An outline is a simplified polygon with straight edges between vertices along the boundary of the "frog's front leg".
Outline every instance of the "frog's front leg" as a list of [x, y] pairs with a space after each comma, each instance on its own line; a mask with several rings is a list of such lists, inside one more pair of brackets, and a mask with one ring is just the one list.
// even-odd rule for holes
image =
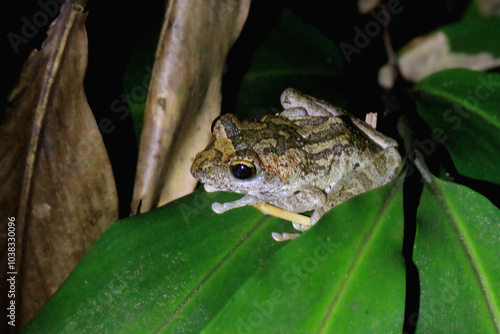
[[246, 195], [240, 199], [236, 200], [237, 201], [223, 203], [215, 202], [212, 205], [212, 210], [216, 213], [220, 214], [232, 209], [241, 207], [249, 205], [254, 205], [260, 202], [257, 197], [249, 195]]

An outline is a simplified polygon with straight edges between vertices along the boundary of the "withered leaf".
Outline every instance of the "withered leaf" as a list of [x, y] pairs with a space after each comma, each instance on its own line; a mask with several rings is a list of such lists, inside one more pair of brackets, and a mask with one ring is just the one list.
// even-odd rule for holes
[[[84, 25], [86, 17], [85, 0], [65, 2], [61, 7], [60, 13], [49, 29], [48, 36], [39, 52], [33, 51], [23, 68], [18, 85], [11, 93], [9, 98], [13, 104], [6, 121], [0, 128], [0, 135], [3, 139], [0, 148], [0, 181], [2, 185], [0, 196], [0, 205], [2, 233], [7, 233], [7, 217], [14, 217], [16, 225], [16, 255], [15, 268], [9, 269], [17, 273], [16, 308], [17, 318], [16, 326], [26, 323], [51, 295], [55, 292], [84, 254], [107, 227], [117, 218], [118, 208], [116, 189], [108, 156], [94, 118], [87, 102], [83, 87], [83, 80], [87, 64], [87, 39]], [[6, 249], [6, 239], [2, 239], [0, 247], [2, 254], [2, 268], [7, 268]], [[6, 310], [7, 298], [3, 298], [2, 310]]]
[[380, 6], [381, 2], [380, 0], [358, 0], [357, 5], [358, 11], [362, 14], [366, 14], [373, 10], [378, 6]]
[[238, 36], [247, 16], [251, 0], [219, 1], [172, 0], [168, 4], [156, 53], [156, 57], [146, 105], [144, 124], [141, 137], [137, 170], [132, 206], [132, 213], [144, 212], [191, 192], [196, 185], [196, 181], [189, 172], [189, 168], [196, 153], [207, 144], [210, 134], [209, 129], [212, 121], [220, 112], [221, 96], [220, 92], [222, 76], [228, 51]]
[[[452, 68], [466, 68], [474, 70], [486, 70], [500, 66], [500, 57], [494, 53], [489, 43], [484, 43], [484, 49], [477, 49], [476, 52], [466, 52], [453, 50], [451, 46], [453, 36], [456, 40], [458, 38], [452, 35], [460, 28], [466, 31], [472, 30], [479, 24], [466, 22], [462, 24], [456, 24], [446, 31], [438, 31], [428, 35], [419, 37], [410, 42], [403, 50], [397, 61], [402, 77], [411, 82], [416, 82], [433, 73]], [[378, 81], [381, 86], [388, 89], [393, 87], [394, 83], [394, 76], [390, 67], [387, 63], [379, 70]], [[481, 34], [477, 34], [471, 33], [472, 38], [479, 39]]]
[[498, 0], [478, 0], [477, 3], [478, 6], [480, 11], [483, 15], [488, 16], [496, 15], [496, 16], [500, 15], [500, 1]]

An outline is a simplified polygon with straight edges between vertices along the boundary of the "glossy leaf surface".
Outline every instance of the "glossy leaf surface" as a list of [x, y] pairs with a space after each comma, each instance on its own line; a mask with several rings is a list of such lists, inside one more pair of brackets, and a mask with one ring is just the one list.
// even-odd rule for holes
[[[209, 207], [213, 200], [226, 201], [237, 196], [224, 194], [209, 199], [213, 194], [195, 193], [152, 212], [115, 223], [94, 246], [63, 286], [26, 329], [25, 333], [82, 331], [93, 332], [106, 328], [109, 332], [198, 332], [204, 329], [208, 332], [245, 330], [253, 324], [252, 312], [261, 312], [259, 330], [270, 332], [296, 331], [298, 325], [302, 331], [325, 332], [335, 329], [355, 328], [359, 332], [369, 323], [384, 332], [401, 330], [404, 306], [404, 262], [401, 255], [402, 229], [402, 207], [401, 186], [393, 182], [385, 187], [357, 197], [339, 206], [304, 235], [291, 242], [277, 243], [269, 236], [272, 231], [291, 231], [290, 224], [261, 214], [253, 208], [236, 209], [221, 215], [214, 214]], [[264, 316], [266, 301], [279, 298], [270, 318]], [[270, 326], [276, 320], [281, 326]]]
[[479, 72], [463, 69], [455, 69], [440, 72], [430, 76], [418, 83], [415, 87], [418, 96], [416, 100], [421, 117], [427, 122], [435, 135], [421, 141], [417, 145], [425, 155], [431, 155], [434, 151], [436, 142], [442, 142], [449, 152], [458, 171], [468, 177], [500, 184], [500, 175], [497, 170], [500, 165], [500, 156], [498, 152], [500, 145], [500, 108], [500, 74]]
[[500, 211], [486, 198], [466, 187], [432, 178], [431, 182], [426, 184], [418, 212], [418, 227], [415, 247], [414, 260], [419, 270], [421, 291], [419, 322], [417, 328], [418, 333], [448, 332], [473, 333], [498, 333], [500, 329], [500, 263], [498, 259], [498, 251], [500, 244]]
[[401, 186], [393, 183], [383, 188], [357, 197], [331, 211], [315, 226], [299, 239], [288, 244], [273, 255], [267, 264], [258, 271], [243, 285], [209, 325], [206, 332], [215, 332], [225, 328], [235, 329], [240, 333], [255, 333], [259, 332], [274, 333], [364, 333], [369, 327], [371, 332], [398, 332], [402, 329], [405, 293], [405, 269], [401, 250], [403, 230]]

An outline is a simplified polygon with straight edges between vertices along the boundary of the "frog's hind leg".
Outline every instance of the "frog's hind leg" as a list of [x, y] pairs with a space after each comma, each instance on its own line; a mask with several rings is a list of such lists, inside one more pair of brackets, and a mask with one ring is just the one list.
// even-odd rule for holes
[[363, 168], [358, 168], [354, 170], [349, 174], [340, 182], [327, 193], [328, 198], [325, 205], [315, 210], [311, 217], [311, 226], [315, 224], [324, 214], [337, 205], [355, 196], [379, 187], [387, 183], [392, 180], [399, 165], [401, 160], [399, 154], [391, 154], [390, 150], [397, 152], [395, 148], [391, 147], [378, 153], [376, 157], [368, 164]]
[[284, 233], [273, 232], [272, 234], [272, 238], [276, 241], [280, 242], [290, 240], [292, 240], [296, 238], [301, 235], [298, 233], [288, 233], [284, 232]]
[[287, 88], [281, 95], [280, 100], [282, 105], [285, 110], [292, 109], [300, 108], [306, 110], [308, 116], [337, 116], [344, 115], [347, 113], [343, 109], [332, 105], [324, 101], [307, 95], [300, 92], [295, 89], [291, 88]]
[[315, 210], [311, 216], [311, 226], [315, 224], [322, 216], [334, 207], [343, 202], [357, 195], [366, 192], [368, 189], [355, 177], [359, 174], [355, 172], [352, 176], [339, 182], [329, 193], [329, 198], [325, 205]]
[[307, 111], [304, 108], [300, 107], [294, 107], [283, 110], [279, 115], [285, 117], [303, 117], [308, 115]]
[[322, 190], [316, 187], [309, 185], [299, 185], [301, 186], [290, 188], [287, 194], [282, 197], [278, 197], [270, 202], [269, 203], [275, 206], [291, 212], [304, 212], [316, 209], [323, 206], [327, 201], [327, 194]]

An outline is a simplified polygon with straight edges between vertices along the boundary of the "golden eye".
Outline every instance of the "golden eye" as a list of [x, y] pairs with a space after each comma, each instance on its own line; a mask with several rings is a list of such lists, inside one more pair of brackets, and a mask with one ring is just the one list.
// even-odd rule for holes
[[231, 174], [236, 178], [242, 180], [246, 180], [252, 178], [256, 175], [256, 169], [255, 165], [251, 162], [249, 161], [239, 160], [235, 160], [231, 162], [230, 161], [229, 167]]

